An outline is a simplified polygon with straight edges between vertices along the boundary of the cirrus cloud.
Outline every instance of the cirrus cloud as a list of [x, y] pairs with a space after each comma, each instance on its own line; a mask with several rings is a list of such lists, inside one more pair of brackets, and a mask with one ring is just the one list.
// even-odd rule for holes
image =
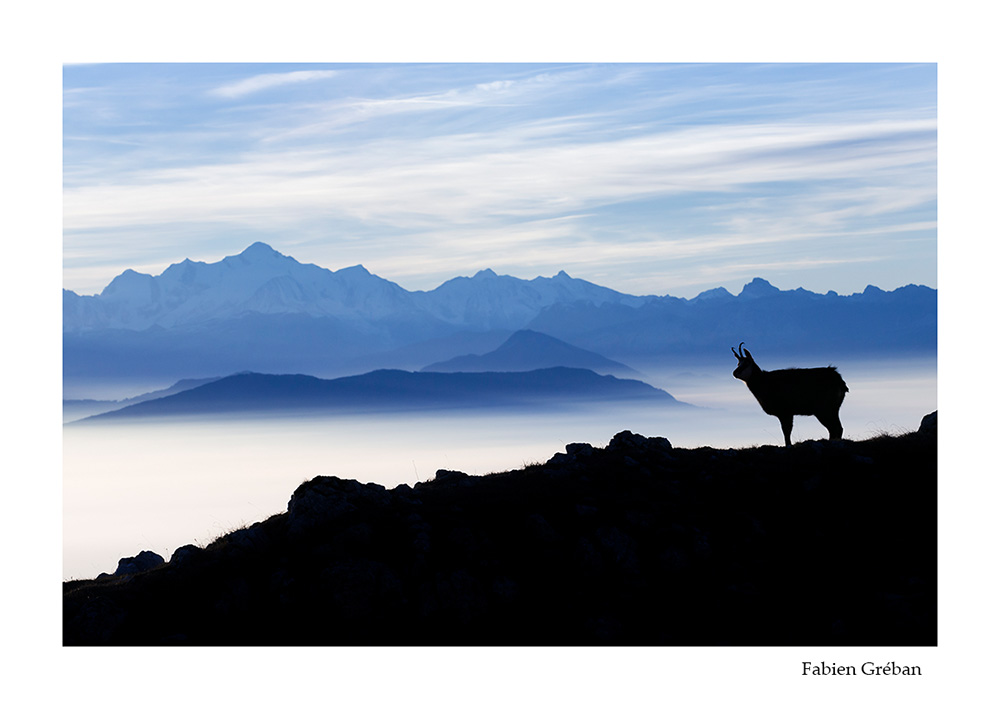
[[209, 93], [213, 95], [231, 99], [240, 98], [250, 94], [284, 85], [332, 78], [338, 72], [331, 70], [304, 70], [280, 73], [267, 73], [254, 76], [213, 89]]

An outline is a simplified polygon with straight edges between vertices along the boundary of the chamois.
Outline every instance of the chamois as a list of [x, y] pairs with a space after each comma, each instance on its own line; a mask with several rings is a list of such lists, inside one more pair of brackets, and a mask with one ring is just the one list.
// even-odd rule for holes
[[784, 435], [786, 448], [791, 446], [791, 433], [794, 415], [814, 415], [829, 432], [830, 440], [838, 440], [842, 438], [843, 428], [839, 419], [839, 409], [849, 389], [835, 367], [798, 369], [794, 368], [770, 371], [764, 371], [755, 363], [749, 351], [744, 349], [742, 341], [738, 350], [731, 348], [738, 361], [738, 366], [733, 372], [734, 377], [744, 381], [765, 412], [778, 418]]

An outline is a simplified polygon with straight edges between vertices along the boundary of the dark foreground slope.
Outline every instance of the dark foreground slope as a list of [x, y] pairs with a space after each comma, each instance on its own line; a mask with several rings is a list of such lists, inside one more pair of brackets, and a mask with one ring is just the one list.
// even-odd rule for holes
[[434, 481], [391, 489], [326, 476], [304, 483], [293, 494], [286, 512], [220, 538], [205, 548], [181, 547], [168, 563], [146, 571], [64, 583], [64, 640], [65, 644], [594, 645], [936, 645], [936, 432], [922, 428], [922, 432], [858, 442], [805, 442], [788, 449], [769, 447], [738, 450], [675, 449], [665, 440], [621, 432], [603, 449], [575, 443], [545, 464], [481, 477], [440, 470]]

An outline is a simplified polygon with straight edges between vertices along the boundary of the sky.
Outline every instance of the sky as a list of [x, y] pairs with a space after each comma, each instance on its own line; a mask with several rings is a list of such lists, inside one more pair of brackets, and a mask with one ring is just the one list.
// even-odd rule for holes
[[356, 63], [324, 64], [68, 63], [63, 66], [63, 286], [80, 294], [97, 293], [127, 267], [154, 275], [185, 258], [213, 263], [260, 240], [297, 260], [335, 270], [357, 264], [410, 290], [429, 290], [449, 279], [486, 269], [523, 278], [554, 275], [559, 271], [631, 294], [689, 297], [720, 285], [736, 293], [755, 276], [781, 287], [850, 294], [870, 284], [889, 290], [911, 283], [937, 287], [937, 68], [936, 64], [577, 63]]

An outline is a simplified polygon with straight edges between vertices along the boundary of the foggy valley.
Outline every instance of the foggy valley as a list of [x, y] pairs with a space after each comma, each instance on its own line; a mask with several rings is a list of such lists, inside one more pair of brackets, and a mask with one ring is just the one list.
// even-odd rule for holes
[[[645, 381], [694, 406], [677, 409], [655, 404], [620, 403], [491, 412], [487, 410], [331, 415], [237, 416], [66, 426], [64, 432], [64, 578], [89, 578], [113, 572], [118, 559], [149, 549], [169, 558], [174, 549], [189, 543], [204, 544], [227, 532], [285, 510], [291, 490], [303, 481], [322, 474], [393, 486], [431, 480], [439, 468], [479, 474], [509, 470], [544, 461], [575, 441], [603, 447], [620, 430], [668, 438], [674, 446], [689, 448], [708, 446], [720, 449], [783, 444], [778, 420], [764, 413], [743, 383], [731, 377], [732, 357], [721, 357], [711, 366], [687, 365], [679, 369], [643, 370]], [[936, 359], [834, 361], [851, 388], [840, 412], [846, 438], [854, 440], [915, 430], [924, 415], [937, 409]], [[827, 438], [827, 432], [813, 417], [796, 417], [793, 441]]]

